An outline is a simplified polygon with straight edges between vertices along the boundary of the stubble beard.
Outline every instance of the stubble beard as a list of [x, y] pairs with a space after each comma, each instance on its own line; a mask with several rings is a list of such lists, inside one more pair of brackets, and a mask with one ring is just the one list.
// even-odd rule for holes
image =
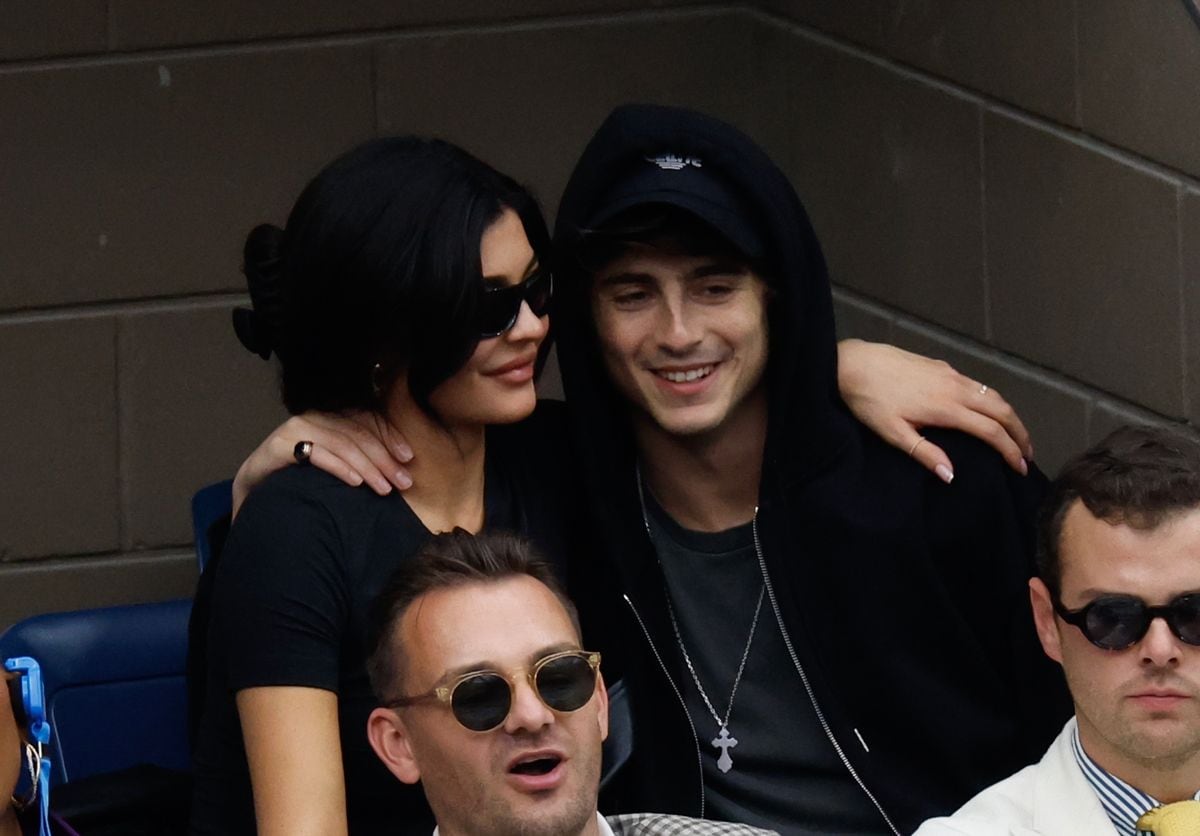
[[[1094, 733], [1103, 738], [1108, 748], [1130, 763], [1144, 769], [1159, 772], [1173, 772], [1196, 762], [1200, 755], [1200, 721], [1195, 715], [1174, 717], [1164, 714], [1159, 718], [1143, 716], [1135, 720], [1129, 713], [1131, 706], [1107, 706], [1098, 714], [1077, 703], [1076, 707], [1077, 715], [1082, 715]], [[1120, 688], [1119, 693], [1127, 693], [1138, 684], [1145, 684], [1146, 679], [1140, 678]], [[1068, 684], [1074, 693], [1077, 687], [1089, 691], [1089, 685], [1072, 682], [1068, 676]]]
[[539, 815], [535, 818], [519, 819], [507, 805], [497, 804], [497, 808], [491, 816], [482, 811], [479, 820], [482, 825], [477, 836], [493, 835], [498, 836], [578, 836], [591, 818], [597, 814], [594, 799], [589, 799], [581, 793], [570, 799], [566, 807], [556, 814]]
[[1195, 761], [1200, 754], [1200, 729], [1193, 726], [1180, 731], [1180, 727], [1187, 725], [1183, 720], [1176, 720], [1171, 723], [1171, 729], [1155, 733], [1148, 729], [1138, 728], [1151, 721], [1144, 720], [1137, 724], [1119, 724], [1119, 734], [1113, 736], [1111, 743], [1129, 759], [1145, 769], [1161, 772], [1175, 772]]
[[562, 799], [556, 810], [538, 811], [520, 817], [506, 798], [496, 794], [490, 794], [482, 789], [475, 797], [482, 800], [476, 809], [463, 811], [463, 822], [468, 826], [456, 831], [468, 836], [578, 836], [596, 815], [600, 771], [599, 756], [589, 761], [576, 776], [574, 794]]

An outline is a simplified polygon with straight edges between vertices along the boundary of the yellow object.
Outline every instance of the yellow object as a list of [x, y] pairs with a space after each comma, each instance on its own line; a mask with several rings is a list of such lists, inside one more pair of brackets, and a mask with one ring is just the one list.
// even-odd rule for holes
[[1142, 815], [1137, 822], [1138, 829], [1152, 832], [1160, 836], [1200, 836], [1200, 801], [1189, 800], [1172, 803], [1152, 810]]

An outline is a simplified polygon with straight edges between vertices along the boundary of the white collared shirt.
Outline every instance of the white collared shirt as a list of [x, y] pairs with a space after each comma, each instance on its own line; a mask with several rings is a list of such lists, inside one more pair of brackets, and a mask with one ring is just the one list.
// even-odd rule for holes
[[[1162, 805], [1148, 794], [1134, 787], [1096, 764], [1082, 747], [1077, 726], [1072, 731], [1071, 744], [1078, 766], [1096, 795], [1118, 834], [1122, 836], [1134, 836], [1147, 831], [1138, 831], [1135, 823], [1143, 813]], [[1194, 800], [1200, 800], [1200, 790], [1193, 796]]]

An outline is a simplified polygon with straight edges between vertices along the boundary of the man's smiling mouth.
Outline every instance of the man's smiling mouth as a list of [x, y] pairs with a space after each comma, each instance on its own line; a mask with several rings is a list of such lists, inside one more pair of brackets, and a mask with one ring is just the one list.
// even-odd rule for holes
[[655, 374], [673, 383], [681, 383], [690, 382], [704, 378], [711, 374], [717, 366], [714, 364], [707, 365], [683, 371], [663, 370], [655, 370]]

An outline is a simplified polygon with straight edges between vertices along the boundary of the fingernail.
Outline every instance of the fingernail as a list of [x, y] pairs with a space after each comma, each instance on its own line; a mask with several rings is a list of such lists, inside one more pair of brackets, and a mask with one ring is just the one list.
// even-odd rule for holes
[[954, 478], [954, 474], [950, 467], [943, 464], [938, 464], [935, 469], [935, 473], [945, 484], [951, 484]]
[[355, 472], [351, 472], [350, 475], [351, 484], [356, 487], [361, 485], [364, 481], [361, 475]]
[[397, 473], [395, 476], [395, 483], [400, 490], [405, 490], [412, 486], [412, 479], [406, 473]]
[[406, 445], [396, 444], [394, 447], [394, 451], [401, 462], [405, 463], [409, 461], [413, 458], [413, 451]]
[[1031, 443], [1028, 448], [1026, 459], [1032, 460], [1035, 458], [1034, 453], [1034, 449]]
[[1021, 458], [1020, 463], [1020, 472], [1024, 475], [1028, 475], [1028, 464], [1025, 458]]

